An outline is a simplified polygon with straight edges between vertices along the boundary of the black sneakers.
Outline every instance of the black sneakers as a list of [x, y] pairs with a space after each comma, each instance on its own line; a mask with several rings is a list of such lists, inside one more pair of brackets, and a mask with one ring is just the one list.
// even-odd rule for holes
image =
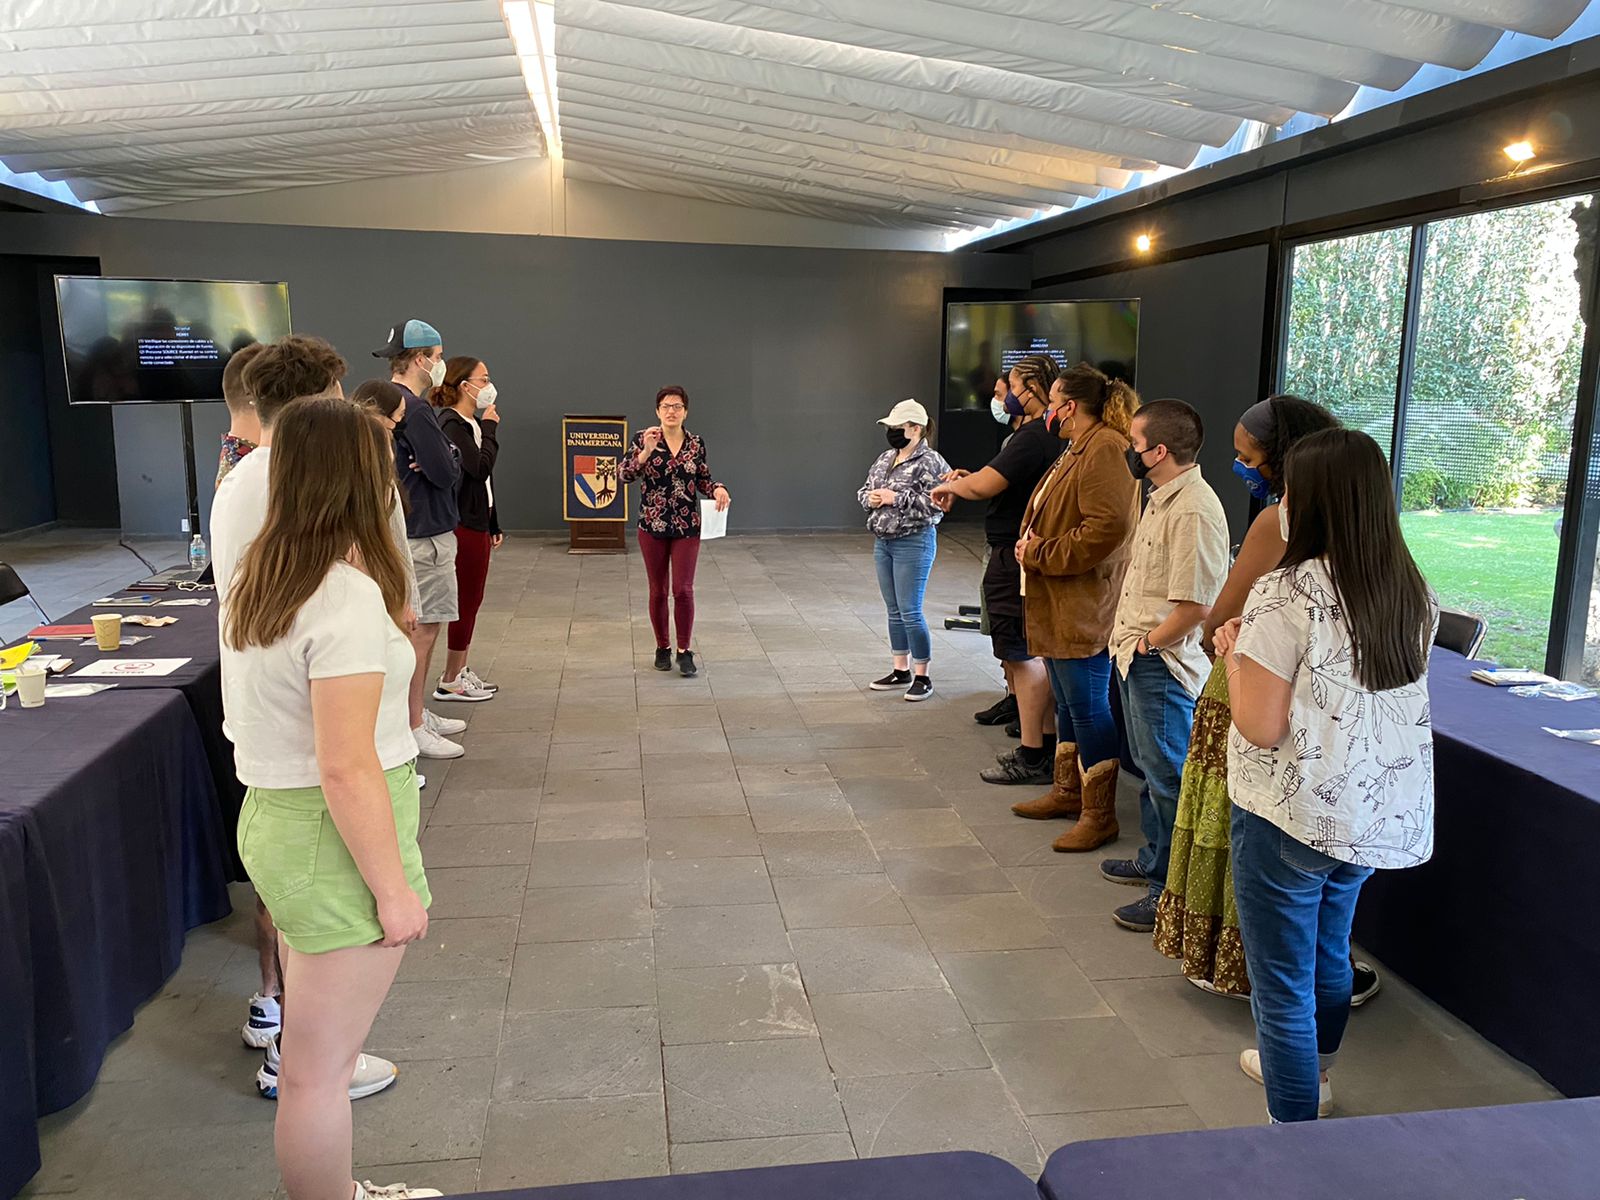
[[895, 669], [885, 676], [870, 683], [869, 688], [876, 691], [903, 690], [912, 683], [913, 676], [909, 669]]
[[662, 647], [655, 650], [654, 669], [661, 671], [670, 671], [673, 665], [671, 648]]
[[677, 658], [677, 664], [679, 672], [683, 677], [692, 677], [697, 675], [697, 668], [693, 652], [685, 650], [678, 653]]
[[904, 698], [907, 702], [919, 702], [927, 699], [933, 694], [933, 687], [930, 676], [924, 675], [918, 675], [913, 678]]
[[1008, 693], [993, 705], [986, 709], [974, 714], [974, 720], [981, 725], [990, 726], [1007, 724], [1018, 718], [1017, 700], [1014, 694]]
[[1353, 960], [1352, 1007], [1360, 1007], [1376, 996], [1381, 989], [1381, 979], [1377, 972], [1370, 964], [1360, 960]]

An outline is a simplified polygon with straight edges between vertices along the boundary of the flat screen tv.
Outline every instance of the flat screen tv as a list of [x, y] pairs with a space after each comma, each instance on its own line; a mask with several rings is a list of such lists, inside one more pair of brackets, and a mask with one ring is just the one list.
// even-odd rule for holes
[[55, 282], [70, 404], [124, 404], [221, 401], [221, 376], [231, 354], [251, 342], [268, 342], [291, 333], [287, 283], [106, 278], [97, 276], [56, 276]]
[[1023, 357], [1037, 353], [1048, 353], [1064, 367], [1086, 360], [1114, 377], [1135, 383], [1138, 334], [1139, 300], [1124, 300], [951, 302], [946, 307], [944, 411], [988, 409], [996, 379]]

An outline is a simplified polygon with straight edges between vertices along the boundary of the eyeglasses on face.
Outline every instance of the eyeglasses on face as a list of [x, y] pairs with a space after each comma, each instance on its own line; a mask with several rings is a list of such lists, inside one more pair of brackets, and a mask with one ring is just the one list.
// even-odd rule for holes
[[669, 412], [682, 412], [686, 411], [686, 406], [680, 403], [663, 403], [658, 406], [660, 411]]

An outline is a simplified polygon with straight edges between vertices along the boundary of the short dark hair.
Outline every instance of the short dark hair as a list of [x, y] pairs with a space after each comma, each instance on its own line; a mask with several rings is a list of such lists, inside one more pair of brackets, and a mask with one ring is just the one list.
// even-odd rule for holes
[[237, 416], [250, 406], [251, 396], [243, 381], [244, 368], [262, 352], [264, 345], [258, 342], [252, 342], [231, 353], [223, 371], [221, 384], [224, 398], [231, 415]]
[[1165, 445], [1175, 462], [1185, 466], [1194, 462], [1204, 442], [1203, 422], [1198, 412], [1190, 405], [1180, 400], [1168, 398], [1145, 402], [1134, 414], [1133, 421], [1142, 422], [1149, 446]]
[[386, 380], [370, 379], [358, 386], [349, 398], [354, 403], [376, 414], [387, 417], [396, 412], [404, 402], [404, 395], [398, 385]]
[[655, 404], [657, 409], [666, 397], [675, 395], [681, 400], [686, 410], [689, 405], [689, 399], [686, 391], [681, 385], [668, 385], [659, 389], [656, 395]]
[[403, 374], [411, 366], [413, 362], [427, 354], [434, 347], [411, 347], [403, 350], [398, 354], [387, 359], [392, 376]]
[[284, 407], [295, 399], [323, 394], [346, 374], [347, 364], [330, 343], [318, 337], [290, 335], [270, 343], [248, 364], [243, 373], [243, 384], [253, 398], [262, 425], [271, 425]]

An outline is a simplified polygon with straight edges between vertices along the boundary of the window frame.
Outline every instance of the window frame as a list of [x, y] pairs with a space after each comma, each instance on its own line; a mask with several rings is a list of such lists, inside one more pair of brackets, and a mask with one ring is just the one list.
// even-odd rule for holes
[[[1597, 237], [1596, 258], [1580, 301], [1584, 331], [1575, 401], [1572, 445], [1546, 647], [1545, 672], [1558, 678], [1580, 679], [1587, 645], [1587, 620], [1600, 552], [1600, 418], [1600, 241]], [[1499, 195], [1434, 211], [1408, 214], [1403, 220], [1373, 220], [1282, 239], [1269, 285], [1268, 310], [1273, 316], [1269, 355], [1271, 391], [1285, 389], [1295, 254], [1303, 247], [1399, 229], [1408, 229], [1410, 239], [1389, 455], [1397, 509], [1401, 503], [1404, 477], [1404, 436], [1415, 362], [1423, 273], [1431, 225], [1457, 217], [1508, 210], [1543, 202], [1591, 196], [1600, 210], [1600, 187], [1592, 180], [1582, 184], [1570, 182], [1513, 196]]]

